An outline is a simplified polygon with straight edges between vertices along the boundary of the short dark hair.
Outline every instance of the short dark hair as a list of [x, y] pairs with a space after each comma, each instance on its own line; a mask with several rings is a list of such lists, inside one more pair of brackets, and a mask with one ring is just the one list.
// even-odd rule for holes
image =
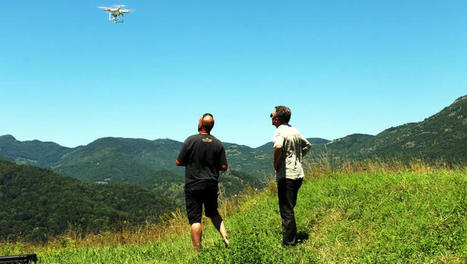
[[275, 112], [275, 117], [277, 117], [279, 119], [280, 123], [285, 124], [289, 122], [290, 120], [291, 115], [291, 111], [289, 107], [285, 106], [275, 106], [276, 114]]

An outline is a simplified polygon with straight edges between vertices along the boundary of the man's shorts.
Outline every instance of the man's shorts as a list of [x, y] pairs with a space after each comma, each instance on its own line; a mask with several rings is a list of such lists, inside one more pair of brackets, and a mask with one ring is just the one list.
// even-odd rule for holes
[[218, 206], [217, 198], [218, 198], [218, 188], [206, 188], [208, 189], [195, 190], [185, 189], [185, 193], [186, 207], [188, 218], [190, 225], [197, 223], [201, 223], [202, 211], [202, 207], [204, 203], [205, 215], [210, 218], [219, 215], [217, 208]]

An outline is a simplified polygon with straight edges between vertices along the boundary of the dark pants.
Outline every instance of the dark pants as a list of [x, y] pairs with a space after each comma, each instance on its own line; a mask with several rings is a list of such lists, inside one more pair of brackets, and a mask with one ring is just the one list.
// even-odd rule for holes
[[302, 184], [302, 179], [293, 180], [289, 179], [282, 179], [277, 182], [279, 203], [280, 213], [282, 221], [283, 243], [285, 245], [295, 245], [297, 232], [295, 219], [294, 212], [294, 208], [296, 204], [298, 191]]

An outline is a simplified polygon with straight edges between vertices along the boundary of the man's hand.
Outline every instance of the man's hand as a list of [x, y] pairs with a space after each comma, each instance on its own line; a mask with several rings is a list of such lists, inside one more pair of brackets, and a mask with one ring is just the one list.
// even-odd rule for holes
[[277, 172], [279, 170], [280, 162], [281, 162], [280, 158], [282, 153], [282, 147], [275, 147], [274, 150], [274, 161], [273, 166], [274, 164], [274, 168]]
[[182, 162], [177, 159], [175, 162], [177, 166], [185, 166], [186, 164]]

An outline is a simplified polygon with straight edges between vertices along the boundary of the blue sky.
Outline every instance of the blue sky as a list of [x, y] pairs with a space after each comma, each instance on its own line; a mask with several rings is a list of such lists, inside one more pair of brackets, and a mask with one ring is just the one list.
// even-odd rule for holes
[[[53, 141], [68, 147], [87, 144], [98, 138], [107, 136], [151, 139], [169, 138], [181, 141], [195, 132], [199, 116], [206, 112], [212, 112], [216, 120], [213, 134], [221, 140], [256, 147], [270, 141], [274, 130], [269, 115], [275, 105], [288, 105], [292, 110], [292, 123], [307, 137], [338, 138], [355, 133], [377, 134], [387, 128], [410, 122], [418, 122], [438, 112], [461, 96], [467, 94], [467, 1], [310, 1], [242, 1], [47, 1], [3, 1], [0, 19], [0, 109], [2, 113], [0, 135], [10, 134], [21, 140]], [[123, 3], [136, 11], [127, 16], [123, 25], [107, 21], [107, 15], [96, 7]]]

